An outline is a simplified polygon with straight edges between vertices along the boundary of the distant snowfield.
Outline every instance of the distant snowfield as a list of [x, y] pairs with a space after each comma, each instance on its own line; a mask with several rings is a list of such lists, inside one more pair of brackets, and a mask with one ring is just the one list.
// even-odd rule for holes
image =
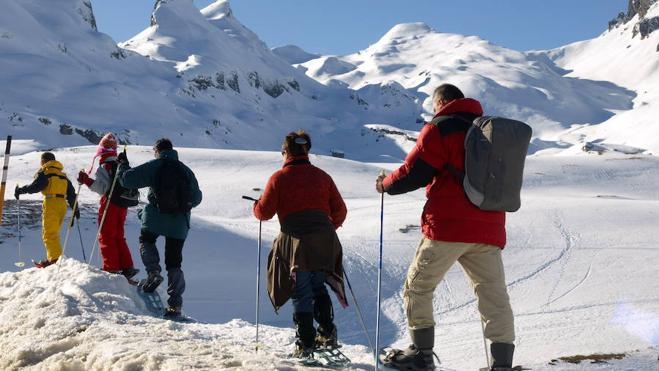
[[[9, 202], [0, 232], [0, 271], [0, 317], [0, 368], [32, 367], [36, 369], [67, 367], [82, 369], [131, 368], [141, 366], [147, 369], [214, 368], [294, 368], [285, 355], [292, 349], [293, 335], [290, 304], [275, 316], [264, 290], [261, 294], [264, 348], [257, 358], [252, 353], [257, 232], [258, 223], [251, 215], [251, 204], [239, 198], [244, 194], [258, 196], [252, 188], [263, 187], [269, 175], [281, 166], [281, 155], [271, 152], [183, 149], [180, 157], [197, 173], [205, 200], [193, 213], [193, 228], [185, 245], [183, 268], [188, 283], [183, 311], [204, 323], [178, 324], [149, 317], [134, 290], [119, 277], [112, 277], [73, 260], [65, 260], [58, 275], [57, 268], [19, 270], [12, 264], [18, 260], [14, 202]], [[655, 274], [659, 261], [657, 218], [659, 207], [659, 159], [652, 156], [605, 155], [530, 156], [527, 163], [522, 210], [508, 216], [509, 243], [504, 251], [507, 279], [516, 319], [518, 349], [515, 363], [540, 370], [651, 369], [657, 365], [655, 346], [659, 346], [659, 284]], [[332, 174], [349, 207], [348, 219], [339, 232], [345, 251], [345, 265], [372, 335], [375, 323], [379, 212], [379, 198], [372, 188], [379, 169], [376, 165], [313, 155], [311, 161]], [[403, 278], [420, 236], [418, 226], [424, 195], [421, 190], [405, 196], [386, 197], [382, 342], [405, 346], [408, 341], [401, 294]], [[435, 312], [438, 323], [435, 350], [447, 367], [471, 371], [484, 363], [480, 325], [472, 292], [458, 267], [453, 268], [436, 292]], [[353, 308], [336, 310], [339, 336], [357, 369], [370, 369], [370, 355]], [[12, 158], [8, 188], [31, 181], [40, 153], [31, 152]], [[38, 212], [22, 214], [29, 227], [23, 240], [23, 260], [42, 258]], [[563, 356], [630, 352], [627, 358], [607, 364], [547, 365], [550, 360]], [[55, 152], [70, 175], [89, 165], [93, 147], [66, 148]], [[97, 198], [87, 190], [83, 190], [83, 237], [86, 249], [92, 246]], [[137, 242], [139, 228], [134, 209], [130, 213], [126, 234], [137, 265], [141, 268]], [[279, 229], [277, 221], [264, 223], [264, 248], [261, 263], [264, 269], [269, 245]], [[129, 159], [135, 165], [153, 158], [149, 147], [129, 147]], [[66, 255], [81, 260], [80, 239], [73, 233]], [[38, 211], [38, 196], [26, 197], [24, 205]]]
[[[634, 26], [638, 21], [638, 14], [631, 21], [605, 32], [597, 38], [575, 43], [557, 49], [536, 53], [546, 55], [557, 65], [565, 69], [566, 76], [572, 78], [608, 81], [631, 90], [637, 93], [633, 103], [633, 109], [621, 112], [601, 123], [589, 123], [565, 136], [565, 140], [580, 136], [602, 144], [633, 146], [651, 151], [655, 154], [659, 153], [659, 143], [656, 139], [659, 135], [659, 126], [657, 120], [659, 105], [659, 32], [652, 32], [643, 40], [640, 35], [634, 35]], [[649, 8], [646, 19], [659, 17], [659, 1]]]

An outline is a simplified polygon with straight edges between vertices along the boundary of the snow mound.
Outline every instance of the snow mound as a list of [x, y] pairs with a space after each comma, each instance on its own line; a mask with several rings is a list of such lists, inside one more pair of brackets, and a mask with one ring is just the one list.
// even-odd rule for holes
[[[238, 319], [222, 325], [173, 322], [150, 316], [136, 290], [121, 276], [108, 274], [75, 260], [65, 258], [60, 267], [52, 266], [45, 269], [27, 269], [17, 273], [0, 273], [0, 343], [0, 369], [11, 369], [29, 367], [55, 369], [131, 369], [160, 370], [245, 368], [249, 369], [296, 368], [296, 363], [285, 357], [292, 347], [294, 331], [263, 326], [261, 334], [263, 345], [258, 357], [253, 354], [254, 326]], [[357, 359], [364, 359], [364, 347], [356, 346], [349, 349]]]

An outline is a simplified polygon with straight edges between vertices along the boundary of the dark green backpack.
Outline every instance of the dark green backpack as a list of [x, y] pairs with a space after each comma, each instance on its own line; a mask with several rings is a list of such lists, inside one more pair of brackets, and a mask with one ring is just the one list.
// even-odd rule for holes
[[156, 175], [154, 191], [156, 198], [156, 206], [161, 213], [168, 214], [188, 213], [192, 208], [192, 192], [188, 175], [185, 168], [181, 162], [177, 160], [167, 159], [161, 159], [161, 163]]

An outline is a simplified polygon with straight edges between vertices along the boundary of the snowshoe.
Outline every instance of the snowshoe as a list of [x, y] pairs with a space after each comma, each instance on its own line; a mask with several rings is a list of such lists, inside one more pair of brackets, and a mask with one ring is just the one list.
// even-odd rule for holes
[[197, 321], [189, 317], [183, 315], [180, 307], [167, 307], [164, 312], [163, 317], [165, 319], [177, 322], [190, 323], [196, 322]]
[[314, 349], [305, 347], [298, 342], [296, 342], [294, 351], [290, 356], [291, 358], [295, 358], [299, 364], [308, 367], [318, 367], [322, 365], [314, 358]]
[[323, 367], [336, 368], [342, 368], [350, 366], [351, 360], [336, 347], [318, 347], [314, 350], [313, 355], [314, 359]]
[[[165, 308], [161, 298], [157, 291], [149, 292], [145, 292], [143, 289], [144, 284], [148, 280], [144, 279], [134, 285], [137, 286], [137, 292], [144, 302], [147, 309], [155, 316], [162, 317], [165, 311]], [[135, 282], [134, 280], [128, 279], [129, 283]]]
[[149, 272], [148, 277], [144, 280], [141, 282], [141, 286], [142, 290], [146, 293], [153, 293], [162, 282], [164, 278], [157, 272]]
[[55, 259], [51, 261], [44, 259], [45, 260], [38, 261], [32, 260], [32, 262], [36, 268], [44, 268], [54, 264], [59, 260], [57, 259]]
[[422, 351], [418, 349], [413, 345], [410, 345], [407, 349], [403, 350], [397, 349], [381, 350], [377, 360], [383, 368], [390, 370], [415, 371], [432, 371], [436, 370], [433, 358], [437, 358], [433, 351]]

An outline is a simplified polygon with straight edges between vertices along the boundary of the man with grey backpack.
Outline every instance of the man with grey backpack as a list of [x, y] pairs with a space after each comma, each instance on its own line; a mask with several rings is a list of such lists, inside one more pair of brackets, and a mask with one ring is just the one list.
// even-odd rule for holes
[[185, 281], [182, 269], [182, 249], [190, 227], [191, 209], [199, 205], [202, 199], [202, 193], [199, 188], [197, 180], [192, 170], [178, 160], [178, 153], [174, 150], [170, 139], [158, 139], [153, 148], [155, 159], [131, 169], [125, 152], [118, 155], [119, 167], [118, 180], [122, 187], [134, 189], [149, 187], [148, 204], [138, 214], [141, 221], [140, 252], [148, 276], [142, 287], [145, 292], [153, 292], [163, 280], [161, 273], [160, 258], [155, 242], [159, 236], [165, 236], [165, 264], [168, 280], [167, 292], [169, 297], [164, 317], [176, 320], [180, 318], [183, 302], [182, 295], [185, 289]]
[[455, 85], [443, 84], [433, 92], [434, 119], [423, 126], [414, 148], [408, 155], [403, 165], [388, 176], [379, 176], [376, 182], [376, 191], [393, 195], [410, 192], [425, 186], [427, 199], [422, 216], [422, 238], [409, 268], [404, 286], [404, 299], [412, 344], [405, 350], [393, 349], [381, 355], [379, 361], [389, 368], [405, 370], [434, 370], [434, 338], [433, 293], [445, 274], [456, 262], [460, 263], [471, 282], [478, 300], [478, 307], [484, 326], [484, 336], [490, 340], [491, 370], [502, 371], [512, 369], [515, 336], [513, 315], [506, 286], [501, 252], [506, 242], [505, 211], [517, 211], [520, 205], [520, 193], [524, 161], [531, 135], [531, 129], [526, 124], [512, 120], [482, 116], [484, 111], [478, 101], [468, 98]]

